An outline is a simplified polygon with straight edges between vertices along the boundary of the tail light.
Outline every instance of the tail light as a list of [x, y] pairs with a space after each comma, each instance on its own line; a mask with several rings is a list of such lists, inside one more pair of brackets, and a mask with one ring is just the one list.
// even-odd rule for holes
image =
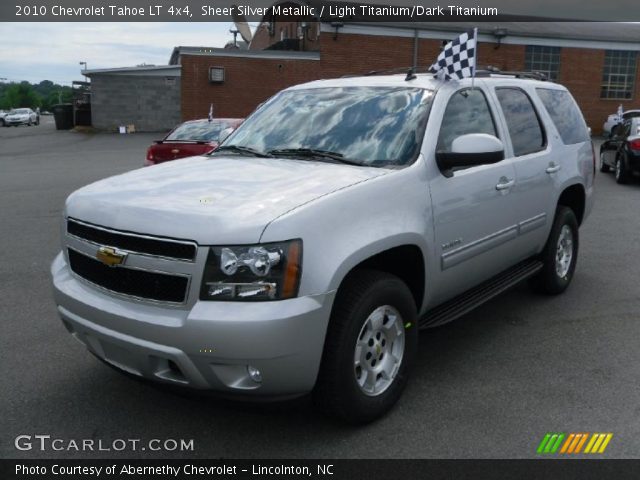
[[640, 139], [635, 139], [631, 141], [630, 140], [629, 145], [630, 149], [634, 151], [639, 151], [640, 153]]
[[153, 165], [154, 163], [153, 147], [149, 147], [147, 151], [145, 166]]

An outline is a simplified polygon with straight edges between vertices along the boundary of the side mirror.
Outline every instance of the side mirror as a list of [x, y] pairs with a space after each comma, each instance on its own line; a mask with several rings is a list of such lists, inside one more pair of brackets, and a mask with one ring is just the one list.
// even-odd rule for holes
[[232, 127], [227, 127], [220, 132], [218, 139], [218, 143], [221, 144], [235, 129]]
[[453, 140], [452, 145], [451, 152], [436, 152], [436, 161], [440, 169], [446, 177], [451, 177], [453, 174], [452, 169], [458, 168], [475, 166], [500, 162], [504, 159], [504, 145], [498, 138], [492, 135], [479, 133], [461, 135]]

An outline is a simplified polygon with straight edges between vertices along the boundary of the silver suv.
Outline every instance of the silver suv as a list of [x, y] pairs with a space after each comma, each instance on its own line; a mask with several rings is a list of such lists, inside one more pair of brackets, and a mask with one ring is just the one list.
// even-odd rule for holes
[[578, 251], [578, 228], [592, 209], [595, 156], [584, 119], [567, 89], [554, 83], [489, 73], [471, 81], [443, 82], [426, 75], [371, 76], [311, 82], [284, 90], [260, 106], [213, 154], [142, 169], [96, 182], [71, 194], [66, 203], [62, 228], [63, 250], [51, 265], [56, 303], [66, 329], [100, 359], [132, 375], [169, 384], [212, 390], [242, 398], [283, 398], [310, 393], [323, 410], [354, 423], [368, 422], [387, 412], [401, 396], [415, 356], [419, 329], [444, 324], [526, 278], [538, 292], [561, 294], [573, 279]]

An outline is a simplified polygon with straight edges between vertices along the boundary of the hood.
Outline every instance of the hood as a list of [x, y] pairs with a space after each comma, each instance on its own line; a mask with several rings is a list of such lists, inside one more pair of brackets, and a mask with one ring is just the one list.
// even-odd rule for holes
[[195, 157], [144, 168], [96, 182], [75, 192], [67, 199], [66, 216], [103, 226], [146, 234], [193, 240], [201, 244], [244, 244], [257, 242], [268, 223], [295, 208], [334, 191], [386, 174], [388, 170], [303, 160], [235, 157]]

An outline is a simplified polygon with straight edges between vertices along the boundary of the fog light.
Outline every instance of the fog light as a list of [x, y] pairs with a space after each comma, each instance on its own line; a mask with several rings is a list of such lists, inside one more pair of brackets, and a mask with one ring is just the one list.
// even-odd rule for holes
[[262, 376], [260, 371], [256, 368], [250, 365], [247, 366], [247, 371], [249, 376], [253, 381], [257, 383], [261, 383], [262, 381]]

